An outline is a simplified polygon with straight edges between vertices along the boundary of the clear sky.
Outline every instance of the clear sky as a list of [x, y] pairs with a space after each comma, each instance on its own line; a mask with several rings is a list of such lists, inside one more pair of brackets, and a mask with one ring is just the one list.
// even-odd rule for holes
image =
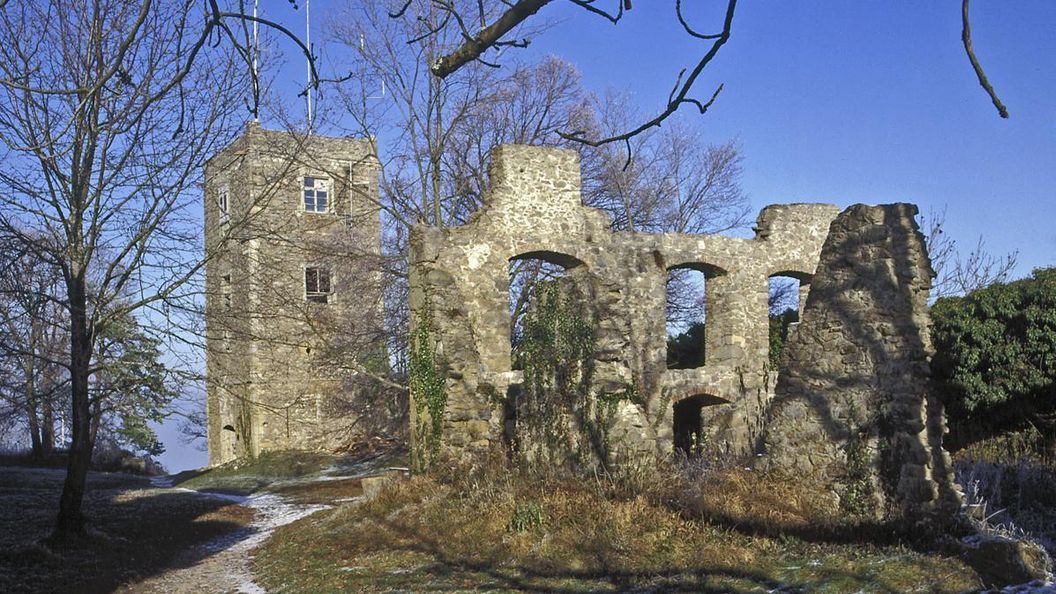
[[[947, 208], [947, 232], [967, 251], [981, 235], [991, 253], [1019, 252], [1018, 276], [1028, 275], [1032, 268], [1056, 265], [1056, 2], [976, 0], [972, 3], [973, 40], [978, 57], [1012, 117], [1002, 120], [977, 82], [961, 44], [960, 1], [742, 0], [735, 15], [732, 37], [698, 81], [695, 96], [706, 100], [720, 82], [726, 87], [711, 111], [697, 122], [714, 143], [738, 138], [744, 157], [743, 186], [755, 208], [778, 202], [880, 203], [902, 201], [916, 202], [922, 210]], [[562, 0], [557, 0], [538, 14], [556, 23], [519, 56], [522, 60], [555, 54], [578, 66], [588, 88], [601, 94], [609, 88], [631, 92], [647, 113], [662, 106], [681, 67], [692, 67], [708, 46], [685, 35], [675, 18], [672, 0], [638, 0], [617, 27]], [[684, 0], [687, 15], [698, 31], [720, 30], [725, 2], [718, 0]], [[179, 442], [168, 426], [161, 431], [169, 451], [161, 460], [172, 470], [204, 465], [205, 454]], [[303, 6], [295, 13], [286, 2], [262, 2], [264, 15], [303, 31]], [[316, 0], [312, 3], [313, 35], [341, 3], [373, 0]], [[304, 64], [290, 58], [288, 80], [301, 80]], [[616, 4], [616, 0], [597, 0], [599, 6]], [[298, 104], [293, 90], [289, 105]]]
[[[917, 202], [923, 212], [947, 206], [947, 231], [967, 250], [981, 234], [993, 253], [1020, 251], [1018, 275], [1056, 262], [1056, 1], [1008, 2], [977, 0], [971, 5], [976, 53], [1012, 116], [1002, 120], [977, 82], [961, 44], [960, 2], [748, 1], [738, 6], [731, 39], [699, 80], [698, 97], [706, 99], [720, 82], [726, 85], [713, 109], [699, 120], [710, 139], [738, 138], [745, 158], [744, 187], [756, 208], [773, 202], [820, 201], [842, 204], [904, 201]], [[571, 4], [561, 3], [551, 12], [565, 19], [534, 43], [533, 51], [556, 53], [577, 64], [591, 89], [611, 87], [631, 90], [644, 108], [659, 106], [666, 98], [680, 68], [693, 65], [707, 44], [682, 34], [669, 1], [638, 1], [618, 26], [582, 16]], [[694, 0], [683, 4], [695, 9], [703, 31], [721, 29], [721, 1]]]

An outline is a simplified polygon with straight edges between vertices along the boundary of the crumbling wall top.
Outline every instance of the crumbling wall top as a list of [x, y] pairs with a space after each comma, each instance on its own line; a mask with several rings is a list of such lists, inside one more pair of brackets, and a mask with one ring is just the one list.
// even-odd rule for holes
[[561, 208], [581, 206], [580, 189], [581, 174], [579, 153], [571, 150], [523, 145], [501, 145], [492, 151], [492, 160], [490, 170], [491, 190], [486, 200], [490, 205], [512, 200], [520, 202], [544, 199], [551, 206]]

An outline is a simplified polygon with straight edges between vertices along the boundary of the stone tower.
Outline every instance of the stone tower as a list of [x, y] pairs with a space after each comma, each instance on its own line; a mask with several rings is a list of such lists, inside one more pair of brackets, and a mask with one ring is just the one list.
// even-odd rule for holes
[[348, 410], [357, 396], [348, 377], [372, 362], [383, 365], [385, 352], [376, 345], [382, 312], [377, 260], [380, 255], [380, 216], [377, 181], [378, 165], [372, 141], [271, 131], [250, 123], [242, 135], [205, 164], [206, 321], [208, 452], [211, 466], [271, 449], [311, 449], [337, 446], [355, 436], [348, 426]]

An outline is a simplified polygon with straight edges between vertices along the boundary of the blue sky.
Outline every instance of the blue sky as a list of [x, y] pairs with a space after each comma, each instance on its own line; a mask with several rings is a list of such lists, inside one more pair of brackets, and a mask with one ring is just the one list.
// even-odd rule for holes
[[[1028, 275], [1031, 268], [1056, 265], [1056, 2], [976, 0], [972, 3], [973, 35], [977, 55], [1012, 116], [1001, 120], [978, 83], [961, 46], [960, 2], [773, 0], [742, 0], [735, 16], [732, 37], [698, 81], [695, 96], [707, 99], [720, 82], [726, 87], [709, 114], [695, 118], [711, 142], [737, 138], [744, 156], [743, 186], [756, 209], [778, 202], [878, 203], [904, 201], [917, 203], [924, 211], [947, 208], [947, 232], [967, 251], [981, 235], [992, 253], [1020, 252], [1017, 276]], [[566, 2], [558, 0], [538, 14], [555, 23], [517, 57], [526, 61], [554, 53], [578, 66], [587, 87], [599, 94], [610, 88], [630, 92], [646, 113], [661, 108], [680, 68], [693, 66], [708, 46], [683, 34], [669, 0], [638, 0], [617, 27]], [[719, 30], [725, 3], [719, 0], [685, 0], [687, 17], [702, 31]], [[168, 427], [162, 431], [169, 451], [162, 459], [172, 471], [205, 464], [205, 454], [180, 443]], [[278, 0], [261, 3], [264, 14], [302, 32], [303, 13]], [[340, 4], [362, 0], [312, 1], [313, 22], [321, 25]], [[304, 78], [302, 62], [290, 58], [288, 80]], [[293, 91], [290, 106], [300, 105]], [[616, 0], [597, 1], [615, 6]]]
[[[712, 110], [698, 122], [715, 142], [737, 137], [745, 157], [744, 187], [757, 208], [773, 202], [820, 201], [841, 204], [911, 201], [923, 210], [947, 207], [947, 231], [967, 250], [981, 234], [992, 253], [1020, 251], [1018, 275], [1028, 274], [1031, 268], [1056, 264], [1056, 25], [1056, 2], [1002, 2], [978, 0], [972, 4], [973, 36], [977, 54], [1012, 116], [1002, 120], [977, 82], [961, 44], [960, 2], [742, 2], [735, 17], [732, 37], [699, 81], [698, 97], [707, 98], [720, 82], [726, 86]], [[619, 26], [586, 17], [563, 2], [552, 12], [565, 19], [533, 44], [536, 52], [553, 52], [577, 64], [591, 89], [611, 87], [632, 90], [642, 107], [656, 109], [666, 98], [680, 67], [694, 65], [707, 46], [681, 33], [670, 2], [636, 2]], [[697, 10], [701, 30], [720, 29], [723, 2], [685, 2]]]

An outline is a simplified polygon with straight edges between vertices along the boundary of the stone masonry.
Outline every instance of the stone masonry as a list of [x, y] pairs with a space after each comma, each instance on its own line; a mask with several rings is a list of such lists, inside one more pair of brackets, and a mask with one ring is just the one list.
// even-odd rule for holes
[[914, 520], [927, 516], [951, 517], [961, 503], [948, 456], [941, 446], [945, 426], [941, 403], [929, 393], [931, 345], [928, 332], [927, 302], [933, 273], [915, 218], [917, 207], [905, 203], [876, 206], [854, 205], [833, 221], [797, 330], [790, 338], [766, 425], [761, 466], [829, 487], [844, 504]]
[[382, 320], [376, 257], [380, 254], [380, 218], [377, 203], [377, 162], [370, 141], [268, 131], [250, 123], [244, 134], [207, 163], [205, 177], [207, 408], [210, 465], [271, 449], [333, 447], [348, 439], [349, 405], [356, 395], [349, 392], [347, 372], [336, 369], [327, 355], [357, 337], [376, 335], [372, 328]]
[[[702, 411], [711, 444], [730, 454], [749, 454], [760, 435], [762, 417], [777, 375], [768, 363], [768, 279], [774, 275], [794, 276], [807, 288], [814, 274], [823, 242], [838, 209], [833, 205], [799, 204], [769, 206], [759, 214], [754, 239], [707, 235], [613, 232], [606, 213], [582, 205], [578, 156], [574, 151], [507, 145], [493, 151], [490, 192], [483, 206], [465, 226], [451, 228], [416, 227], [412, 232], [410, 269], [412, 328], [429, 319], [429, 336], [436, 351], [447, 397], [440, 425], [442, 450], [458, 454], [483, 450], [503, 442], [507, 396], [522, 380], [520, 372], [511, 370], [509, 266], [514, 259], [537, 258], [562, 266], [595, 301], [595, 386], [598, 394], [634, 394], [620, 403], [613, 433], [625, 451], [670, 454], [673, 442], [674, 405], [684, 401], [710, 405]], [[669, 269], [690, 268], [704, 272], [707, 320], [705, 363], [697, 369], [666, 369], [666, 285]], [[422, 424], [412, 402], [411, 428]], [[412, 428], [412, 450], [420, 438]]]

